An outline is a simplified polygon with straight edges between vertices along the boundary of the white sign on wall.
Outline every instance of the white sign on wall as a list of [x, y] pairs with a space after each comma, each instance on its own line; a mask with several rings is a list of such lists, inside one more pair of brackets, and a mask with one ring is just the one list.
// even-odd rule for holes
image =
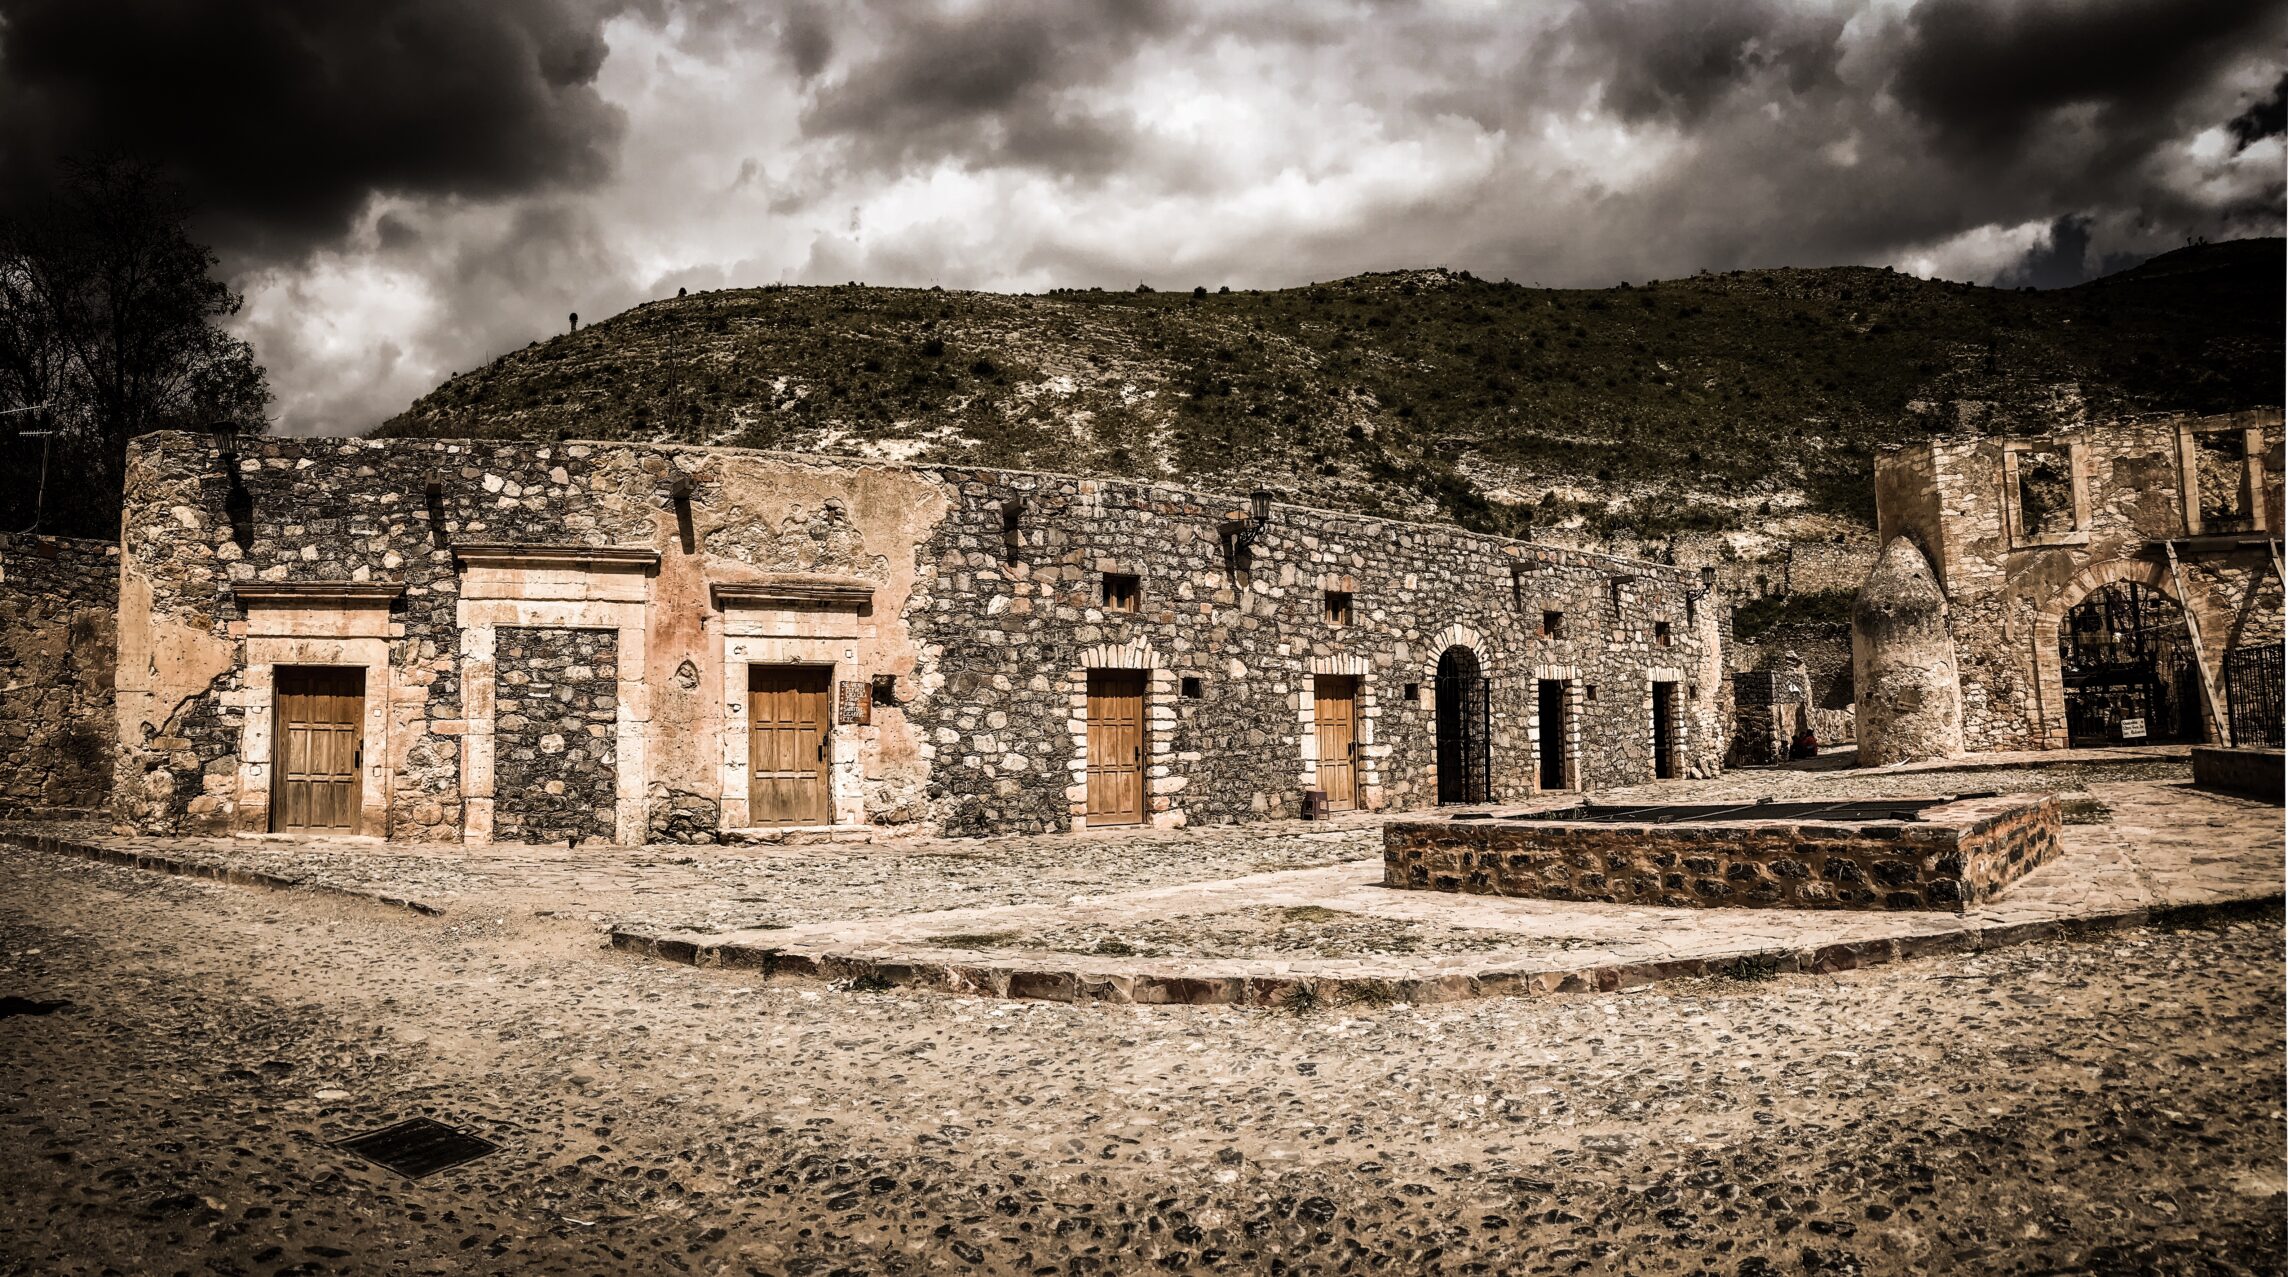
[[2142, 718], [2127, 718], [2120, 721], [2120, 737], [2125, 740], [2146, 738], [2147, 734], [2146, 721]]

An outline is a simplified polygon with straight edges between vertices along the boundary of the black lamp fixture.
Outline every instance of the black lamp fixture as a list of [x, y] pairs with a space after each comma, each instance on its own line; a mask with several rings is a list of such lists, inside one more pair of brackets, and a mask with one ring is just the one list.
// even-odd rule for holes
[[1686, 596], [1687, 601], [1695, 603], [1709, 594], [1714, 588], [1718, 579], [1717, 569], [1712, 565], [1703, 565], [1700, 570], [1700, 586], [1696, 589], [1687, 587]]
[[239, 452], [238, 446], [240, 432], [236, 423], [225, 419], [208, 423], [208, 431], [216, 443], [219, 459], [235, 475]]
[[1232, 551], [1235, 555], [1244, 554], [1267, 527], [1276, 493], [1269, 489], [1258, 488], [1251, 491], [1249, 515], [1243, 520], [1227, 525], [1227, 534]]

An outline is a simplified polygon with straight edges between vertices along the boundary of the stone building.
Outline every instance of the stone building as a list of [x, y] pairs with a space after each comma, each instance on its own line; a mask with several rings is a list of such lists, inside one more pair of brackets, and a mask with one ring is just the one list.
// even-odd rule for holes
[[[1972, 751], [2057, 748], [2118, 742], [2223, 739], [2232, 707], [2226, 671], [2265, 665], [2277, 680], [2281, 639], [2282, 414], [2266, 410], [2207, 417], [2176, 417], [2064, 429], [2049, 437], [1947, 440], [1884, 451], [1875, 474], [1880, 537], [1888, 549], [1903, 537], [1919, 552], [1940, 593], [1959, 678], [1960, 745]], [[1860, 740], [1883, 739], [1899, 707], [1871, 706], [1865, 685], [1860, 688]], [[1856, 638], [1864, 659], [1893, 657], [1861, 619]]]
[[1331, 809], [1427, 806], [1713, 772], [1721, 755], [1719, 606], [1696, 573], [1467, 533], [1126, 482], [688, 447], [577, 443], [244, 439], [165, 433], [138, 440], [128, 464], [120, 582], [118, 811], [138, 827], [187, 831], [317, 830], [405, 839], [707, 841], [765, 826], [894, 824], [961, 834], [1227, 822], [1299, 814], [1307, 791]]

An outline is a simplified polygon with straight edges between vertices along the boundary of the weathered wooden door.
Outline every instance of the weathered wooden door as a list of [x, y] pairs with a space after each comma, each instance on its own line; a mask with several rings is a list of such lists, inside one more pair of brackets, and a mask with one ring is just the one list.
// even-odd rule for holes
[[750, 822], [756, 826], [830, 823], [829, 693], [830, 671], [824, 667], [749, 666], [750, 776]]
[[1145, 674], [1140, 670], [1090, 670], [1087, 689], [1087, 822], [1091, 825], [1126, 825], [1143, 823], [1145, 810]]
[[1327, 810], [1353, 810], [1357, 805], [1356, 677], [1350, 676], [1321, 676], [1315, 678], [1315, 717], [1318, 760], [1317, 769], [1318, 787], [1325, 795]]
[[278, 667], [274, 674], [275, 717], [271, 825], [273, 832], [357, 833], [360, 825], [364, 669], [352, 667]]

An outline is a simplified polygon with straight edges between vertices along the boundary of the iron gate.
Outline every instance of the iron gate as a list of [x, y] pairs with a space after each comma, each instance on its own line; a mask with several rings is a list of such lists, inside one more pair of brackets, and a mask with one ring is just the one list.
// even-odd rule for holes
[[2164, 594], [2138, 582], [2103, 585], [2068, 611], [2059, 635], [2061, 670], [2070, 745], [2080, 747], [2125, 743], [2201, 740], [2205, 734], [2197, 680], [2181, 609]]
[[1441, 804], [1490, 802], [1491, 791], [1490, 770], [1490, 681], [1483, 676], [1474, 654], [1455, 646], [1441, 656], [1435, 683], [1438, 795]]
[[2230, 649], [2225, 656], [2225, 683], [2232, 742], [2237, 745], [2267, 745], [2278, 748], [2283, 745], [2283, 651], [2279, 645]]

